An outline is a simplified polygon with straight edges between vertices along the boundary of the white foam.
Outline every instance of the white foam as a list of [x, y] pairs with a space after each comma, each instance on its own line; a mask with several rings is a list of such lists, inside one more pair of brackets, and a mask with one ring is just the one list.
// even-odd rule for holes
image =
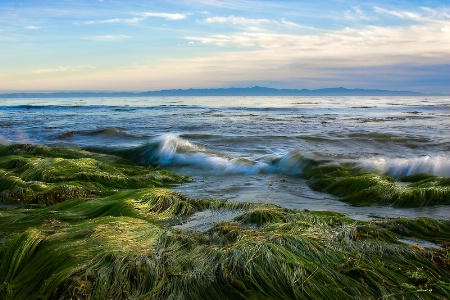
[[180, 166], [187, 165], [217, 172], [232, 174], [255, 174], [263, 172], [268, 168], [268, 164], [243, 159], [230, 157], [221, 153], [212, 152], [205, 148], [195, 144], [174, 134], [168, 134], [156, 138], [152, 144], [157, 143], [157, 146], [153, 153], [147, 154], [149, 155], [155, 156], [157, 163], [163, 165], [176, 165]]
[[188, 166], [199, 168], [217, 173], [238, 174], [279, 173], [293, 175], [297, 175], [303, 173], [307, 167], [313, 163], [313, 159], [307, 157], [300, 151], [294, 150], [284, 155], [267, 157], [266, 159], [251, 160], [244, 158], [235, 157], [222, 153], [214, 152], [174, 134], [167, 134], [155, 138], [148, 146], [145, 152], [146, 160], [154, 162], [161, 165]]
[[361, 160], [360, 165], [367, 170], [385, 174], [397, 178], [422, 173], [446, 177], [450, 177], [450, 157], [442, 155], [438, 155], [436, 156], [424, 156], [412, 158], [397, 158], [375, 157], [368, 159]]
[[191, 143], [187, 140], [173, 134], [169, 134], [163, 135], [155, 139], [155, 141], [158, 145], [157, 152], [158, 160], [160, 164], [169, 164], [176, 160], [178, 152], [185, 153], [190, 153], [195, 154], [200, 152], [204, 152], [204, 149], [199, 146], [195, 145]]

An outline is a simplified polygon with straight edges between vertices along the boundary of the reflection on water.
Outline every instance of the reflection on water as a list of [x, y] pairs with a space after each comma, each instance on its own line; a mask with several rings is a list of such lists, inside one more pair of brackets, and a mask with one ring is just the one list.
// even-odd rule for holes
[[403, 239], [398, 239], [398, 241], [412, 246], [417, 246], [425, 248], [439, 249], [440, 247], [440, 246], [431, 242], [426, 241], [418, 239], [410, 238], [401, 238]]
[[211, 228], [214, 224], [219, 223], [223, 221], [229, 221], [243, 212], [239, 210], [230, 211], [232, 210], [205, 210], [203, 211], [197, 212], [191, 216], [183, 223], [179, 225], [173, 226], [175, 228], [185, 230], [190, 230], [205, 231]]

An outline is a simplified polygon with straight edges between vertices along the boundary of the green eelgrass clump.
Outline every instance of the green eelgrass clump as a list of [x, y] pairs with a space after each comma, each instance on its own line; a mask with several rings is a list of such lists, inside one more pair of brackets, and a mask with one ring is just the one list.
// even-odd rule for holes
[[110, 155], [96, 154], [81, 150], [25, 145], [14, 145], [12, 146], [0, 146], [0, 201], [7, 203], [20, 203], [50, 205], [74, 198], [92, 198], [113, 193], [119, 189], [128, 189], [171, 186], [171, 184], [183, 182], [186, 178], [163, 170], [159, 170], [149, 167], [137, 166]]
[[388, 176], [371, 173], [361, 173], [349, 167], [339, 166], [321, 166], [305, 175], [308, 180], [309, 184], [313, 189], [329, 193], [338, 196], [344, 201], [358, 206], [373, 205], [389, 205], [397, 207], [416, 207], [421, 206], [444, 205], [450, 204], [450, 180], [446, 178], [423, 174], [406, 177], [398, 181]]
[[[141, 219], [150, 222], [161, 222], [167, 224], [177, 224], [195, 212], [210, 209], [218, 210], [223, 209], [232, 209], [239, 210], [254, 206], [254, 204], [246, 203], [236, 203], [223, 200], [218, 200], [192, 199], [178, 193], [165, 188], [149, 188], [145, 189], [135, 189], [119, 191], [111, 195], [103, 197], [97, 197], [89, 200], [78, 198], [71, 199], [47, 207], [32, 209], [28, 208], [11, 210], [15, 213], [12, 213], [8, 210], [3, 213], [0, 209], [0, 216], [2, 223], [0, 227], [0, 235], [8, 236], [15, 232], [11, 228], [16, 228], [19, 233], [31, 227], [40, 226], [47, 223], [56, 223], [60, 226], [64, 226], [74, 222], [78, 222], [96, 218], [109, 216], [114, 217], [127, 217]], [[44, 231], [52, 230], [52, 228], [45, 227]]]
[[380, 228], [386, 228], [390, 232], [395, 233], [404, 237], [413, 237], [435, 243], [444, 245], [449, 242], [450, 222], [449, 220], [439, 220], [421, 217], [413, 220], [406, 218], [398, 218], [390, 220], [384, 221], [380, 221], [376, 223]]
[[279, 207], [270, 205], [262, 206], [260, 206], [249, 210], [244, 212], [239, 216], [235, 218], [236, 221], [241, 222], [245, 224], [254, 224], [258, 226], [263, 225], [267, 223], [280, 223], [286, 221], [286, 214], [285, 210]]
[[[48, 236], [34, 229], [29, 230], [6, 243], [1, 252], [3, 260], [0, 266], [0, 299], [8, 299], [53, 298], [62, 286], [67, 285], [81, 272], [91, 284], [100, 289], [104, 286], [104, 279], [101, 275], [108, 277], [111, 281], [115, 281], [113, 269], [118, 267], [118, 264], [110, 264], [110, 270], [105, 270], [106, 274], [99, 274], [94, 278], [89, 276], [90, 268], [95, 268], [95, 272], [102, 271], [94, 266], [100, 262], [108, 262], [108, 257], [117, 257], [117, 263], [132, 257], [148, 256], [153, 252], [155, 243], [161, 231], [156, 225], [137, 219], [122, 217], [101, 217], [67, 227], [60, 231]], [[77, 287], [76, 297], [89, 294], [88, 286], [83, 284]], [[147, 275], [152, 277], [152, 272]], [[15, 266], [14, 270], [10, 266]]]
[[[262, 204], [253, 204], [249, 211], [274, 211], [282, 214], [283, 218], [272, 218], [256, 227], [242, 225], [235, 220], [247, 221], [247, 210], [232, 222], [223, 222], [204, 232], [175, 230], [168, 226], [176, 213], [184, 214], [177, 201], [193, 201], [166, 190], [150, 189], [124, 192], [102, 199], [87, 201], [69, 200], [51, 207], [1, 211], [0, 220], [13, 234], [9, 236], [2, 232], [3, 242], [0, 241], [0, 298], [5, 299], [252, 299], [364, 299], [394, 298], [423, 299], [449, 298], [450, 258], [446, 243], [450, 238], [450, 221], [393, 219], [366, 222], [353, 220], [341, 214], [283, 209]], [[407, 245], [397, 240], [406, 236], [432, 239], [444, 248], [436, 250]], [[158, 198], [169, 197], [159, 204]]]
[[[117, 166], [91, 158], [65, 159], [67, 158], [36, 158], [30, 159], [28, 163], [15, 171], [23, 180], [30, 181], [55, 182], [80, 181], [85, 182], [97, 182], [105, 187], [126, 188], [138, 188], [159, 185], [166, 180], [170, 182], [169, 172], [151, 170], [155, 174], [149, 173], [149, 168], [134, 166]], [[176, 175], [170, 175], [174, 178]]]

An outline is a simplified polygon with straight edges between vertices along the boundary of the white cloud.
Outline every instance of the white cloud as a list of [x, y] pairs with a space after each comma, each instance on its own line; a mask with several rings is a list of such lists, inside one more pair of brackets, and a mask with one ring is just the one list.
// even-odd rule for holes
[[[389, 14], [401, 18], [406, 18], [418, 21], [415, 25], [386, 27], [378, 26], [366, 26], [358, 28], [349, 28], [313, 34], [296, 34], [280, 33], [275, 31], [269, 32], [256, 32], [248, 31], [236, 32], [228, 35], [222, 34], [218, 35], [198, 36], [187, 37], [188, 40], [220, 46], [237, 47], [255, 47], [260, 49], [281, 51], [285, 57], [297, 57], [306, 56], [319, 57], [323, 55], [333, 57], [337, 60], [341, 57], [366, 57], [367, 61], [373, 61], [374, 54], [380, 60], [388, 58], [402, 60], [402, 56], [429, 57], [440, 57], [450, 59], [450, 37], [447, 32], [450, 25], [450, 16], [444, 11], [439, 12], [428, 8], [420, 8], [428, 15], [423, 15], [414, 12], [396, 11], [387, 10], [376, 6], [374, 10], [379, 13]], [[292, 26], [297, 24], [282, 20], [281, 22], [265, 19], [251, 19], [231, 17], [216, 17], [205, 19], [209, 23], [228, 23], [243, 26], [253, 26], [267, 24], [271, 25], [285, 23]], [[353, 18], [367, 19], [366, 14], [358, 7], [353, 7], [352, 14]]]
[[364, 11], [359, 7], [357, 5], [356, 7], [352, 7], [352, 9], [350, 10], [345, 11], [344, 15], [345, 19], [352, 21], [370, 21], [376, 19], [375, 17], [371, 16], [370, 16]]
[[145, 17], [144, 18], [154, 17], [161, 18], [172, 21], [185, 19], [187, 16], [186, 14], [176, 13], [165, 13], [149, 12], [146, 12], [142, 13], [138, 13], [134, 15]]
[[426, 7], [421, 7], [421, 10], [427, 14], [429, 18], [442, 19], [450, 19], [450, 12], [448, 8], [446, 9], [437, 10]]
[[302, 35], [279, 33], [257, 32], [239, 32], [228, 35], [191, 36], [186, 39], [203, 43], [237, 48], [250, 47], [260, 50], [259, 56], [265, 54], [267, 59], [279, 59], [283, 60], [290, 59], [299, 61], [306, 59], [316, 61], [319, 66], [324, 59], [328, 58], [338, 64], [354, 64], [377, 65], [405, 62], [416, 63], [416, 61], [436, 59], [450, 60], [450, 36], [445, 29], [450, 26], [450, 20], [447, 26], [442, 26], [442, 23], [424, 23], [419, 25], [399, 27], [368, 26], [360, 28], [350, 28], [318, 34]]
[[296, 28], [301, 28], [312, 29], [316, 30], [316, 28], [305, 26], [289, 21], [287, 21], [283, 17], [279, 23], [279, 24], [283, 25], [287, 27]]
[[196, 41], [200, 42], [204, 44], [214, 44], [218, 46], [228, 46], [241, 48], [246, 47], [273, 48], [280, 47], [287, 44], [291, 40], [297, 39], [297, 36], [284, 34], [270, 33], [243, 32], [230, 35], [213, 35], [205, 37], [187, 37], [188, 40]]
[[272, 21], [268, 19], [252, 19], [241, 17], [229, 16], [231, 17], [211, 17], [204, 20], [204, 22], [210, 24], [217, 23], [228, 24], [245, 27], [254, 26], [260, 26], [264, 24], [270, 24]]
[[95, 36], [92, 36], [87, 39], [98, 41], [115, 41], [130, 38], [130, 36], [124, 35], [99, 35]]
[[69, 68], [67, 67], [59, 67], [57, 68], [39, 69], [34, 71], [33, 73], [37, 74], [54, 73], [61, 72], [65, 72], [69, 70]]
[[34, 29], [39, 29], [42, 27], [36, 26], [31, 26], [33, 25], [24, 27], [25, 29], [36, 30]]
[[283, 18], [280, 21], [271, 19], [257, 19], [233, 16], [225, 17], [215, 16], [217, 17], [210, 17], [203, 20], [202, 22], [209, 24], [225, 24], [245, 30], [250, 31], [273, 31], [280, 28], [286, 29], [299, 28], [311, 30], [316, 30], [316, 28], [309, 27], [298, 24], [287, 20]]
[[142, 13], [134, 13], [133, 16], [135, 17], [127, 18], [114, 18], [102, 20], [88, 21], [84, 22], [84, 24], [93, 25], [91, 24], [113, 23], [136, 24], [145, 20], [149, 18], [161, 18], [166, 20], [175, 21], [185, 19], [187, 16], [187, 14], [175, 13], [168, 13], [148, 12]]
[[110, 23], [124, 23], [133, 24], [138, 23], [144, 20], [146, 18], [139, 18], [135, 17], [133, 18], [119, 18], [109, 19], [97, 21], [87, 21], [83, 23], [88, 24], [93, 24]]
[[85, 70], [90, 69], [94, 69], [94, 67], [92, 66], [77, 66], [73, 67], [61, 66], [62, 67], [53, 68], [39, 69], [32, 72], [35, 74], [42, 74], [55, 73], [72, 72]]
[[396, 17], [400, 19], [415, 21], [420, 22], [445, 22], [450, 20], [450, 12], [446, 10], [437, 10], [426, 7], [422, 7], [420, 12], [403, 11], [395, 10], [390, 10], [375, 6], [374, 11], [380, 14], [388, 15]]
[[414, 12], [404, 11], [390, 10], [375, 6], [374, 9], [377, 12], [381, 14], [385, 14], [394, 16], [402, 19], [419, 20], [423, 20], [423, 17], [418, 13]]
[[[213, 7], [223, 9], [241, 10], [245, 11], [266, 10], [272, 10], [275, 8], [285, 7], [285, 5], [277, 1], [268, 1], [262, 0], [264, 1], [250, 0], [229, 0], [225, 1], [221, 0], [178, 0], [177, 2], [185, 3], [187, 5], [195, 7], [202, 6]], [[291, 5], [290, 3], [287, 5]]]

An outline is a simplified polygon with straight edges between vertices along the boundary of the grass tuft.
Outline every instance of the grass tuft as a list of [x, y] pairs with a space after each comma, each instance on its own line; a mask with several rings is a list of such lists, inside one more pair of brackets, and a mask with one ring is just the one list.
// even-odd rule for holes
[[187, 178], [162, 170], [128, 164], [124, 164], [124, 160], [111, 156], [91, 153], [82, 150], [26, 145], [15, 145], [11, 146], [0, 146], [0, 201], [6, 203], [18, 203], [50, 205], [70, 199], [79, 198], [87, 199], [110, 194], [120, 189], [132, 189], [154, 187], [166, 187], [183, 182]]
[[280, 207], [267, 205], [248, 210], [239, 216], [235, 218], [236, 221], [241, 222], [245, 224], [254, 224], [258, 226], [266, 225], [264, 224], [269, 223], [282, 223], [286, 221], [286, 211]]

